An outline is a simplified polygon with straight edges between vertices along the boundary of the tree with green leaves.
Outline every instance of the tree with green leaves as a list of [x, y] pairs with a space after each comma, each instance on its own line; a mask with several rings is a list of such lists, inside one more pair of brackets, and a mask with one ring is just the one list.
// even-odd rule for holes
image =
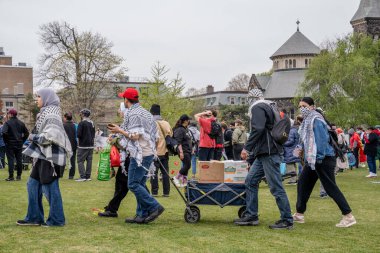
[[323, 50], [320, 55], [314, 58], [306, 74], [305, 82], [302, 85], [298, 95], [303, 96], [307, 95], [313, 97], [318, 107], [322, 107], [330, 121], [340, 126], [347, 127], [363, 124], [371, 125], [378, 124], [380, 119], [380, 41], [361, 34], [353, 34], [340, 39], [335, 42], [328, 43], [329, 47]]
[[33, 127], [36, 121], [37, 114], [39, 113], [39, 109], [33, 96], [31, 93], [28, 93], [25, 97], [25, 98], [20, 104], [20, 113], [19, 113], [25, 123], [28, 127], [30, 129]]
[[249, 122], [250, 120], [248, 115], [247, 114], [249, 106], [250, 105], [220, 105], [219, 110], [218, 110], [220, 115], [218, 115], [218, 117], [221, 121], [225, 121], [228, 124], [236, 120], [237, 119], [239, 119], [243, 121], [244, 126], [249, 127]]
[[149, 110], [152, 104], [159, 104], [161, 108], [161, 113], [162, 117], [166, 120], [173, 126], [182, 114], [189, 114], [192, 112], [193, 104], [194, 102], [189, 99], [182, 96], [185, 86], [181, 77], [178, 72], [174, 79], [169, 79], [167, 76], [170, 70], [164, 65], [157, 61], [151, 68], [151, 77], [148, 81], [148, 86], [140, 95], [140, 101], [142, 106]]

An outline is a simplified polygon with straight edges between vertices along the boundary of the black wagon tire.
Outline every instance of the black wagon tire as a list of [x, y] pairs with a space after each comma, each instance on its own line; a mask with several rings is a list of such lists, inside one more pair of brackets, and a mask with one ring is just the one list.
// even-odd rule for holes
[[200, 220], [200, 216], [201, 217], [199, 208], [195, 206], [191, 206], [185, 209], [184, 218], [187, 223], [196, 223]]
[[246, 206], [241, 206], [238, 211], [238, 216], [239, 218], [243, 218], [247, 213], [246, 208]]

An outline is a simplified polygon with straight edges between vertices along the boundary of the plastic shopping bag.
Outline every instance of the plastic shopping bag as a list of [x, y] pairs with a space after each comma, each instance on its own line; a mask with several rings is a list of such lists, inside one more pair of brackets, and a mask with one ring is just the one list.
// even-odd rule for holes
[[109, 147], [108, 147], [104, 149], [100, 154], [98, 165], [97, 174], [97, 179], [101, 181], [107, 181], [111, 179], [112, 171], [111, 172], [110, 159], [110, 151]]
[[116, 146], [112, 146], [111, 149], [110, 155], [111, 167], [120, 167], [121, 162], [120, 161], [120, 154], [118, 148]]

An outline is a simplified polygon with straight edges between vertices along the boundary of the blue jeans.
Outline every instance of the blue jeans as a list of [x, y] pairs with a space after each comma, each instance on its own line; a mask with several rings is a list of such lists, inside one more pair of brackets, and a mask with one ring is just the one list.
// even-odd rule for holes
[[257, 157], [252, 165], [248, 174], [245, 182], [246, 188], [246, 194], [247, 210], [250, 215], [258, 217], [258, 193], [259, 183], [264, 175], [265, 176], [269, 187], [272, 194], [275, 197], [277, 205], [280, 211], [281, 216], [281, 220], [286, 220], [293, 223], [290, 206], [287, 195], [283, 187], [282, 182], [282, 178], [280, 170], [280, 165], [282, 160], [279, 154], [273, 155], [268, 155]]
[[369, 172], [376, 174], [376, 156], [373, 156], [367, 155], [367, 163], [369, 168]]
[[147, 217], [150, 213], [156, 210], [160, 205], [152, 196], [149, 192], [146, 187], [147, 175], [148, 171], [145, 169], [149, 169], [153, 161], [153, 155], [144, 157], [143, 156], [142, 166], [139, 167], [136, 160], [134, 158], [130, 158], [130, 162], [128, 172], [128, 185], [129, 189], [133, 192], [136, 198], [137, 204], [136, 215], [143, 218]]
[[49, 203], [50, 209], [48, 218], [45, 223], [50, 226], [61, 226], [65, 225], [65, 218], [64, 214], [61, 194], [60, 192], [58, 178], [49, 184], [42, 184], [38, 181], [30, 177], [27, 184], [28, 198], [28, 209], [27, 214], [24, 220], [33, 223], [41, 224], [44, 223], [44, 212], [42, 202], [42, 195], [44, 194], [47, 199]]
[[192, 154], [191, 159], [192, 173], [194, 177], [196, 175], [197, 163], [197, 158], [196, 154]]

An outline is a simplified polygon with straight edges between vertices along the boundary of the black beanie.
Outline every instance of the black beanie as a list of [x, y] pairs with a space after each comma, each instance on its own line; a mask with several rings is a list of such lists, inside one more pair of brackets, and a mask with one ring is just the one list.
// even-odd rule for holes
[[150, 113], [153, 115], [160, 115], [160, 105], [156, 104], [154, 104], [151, 106]]

